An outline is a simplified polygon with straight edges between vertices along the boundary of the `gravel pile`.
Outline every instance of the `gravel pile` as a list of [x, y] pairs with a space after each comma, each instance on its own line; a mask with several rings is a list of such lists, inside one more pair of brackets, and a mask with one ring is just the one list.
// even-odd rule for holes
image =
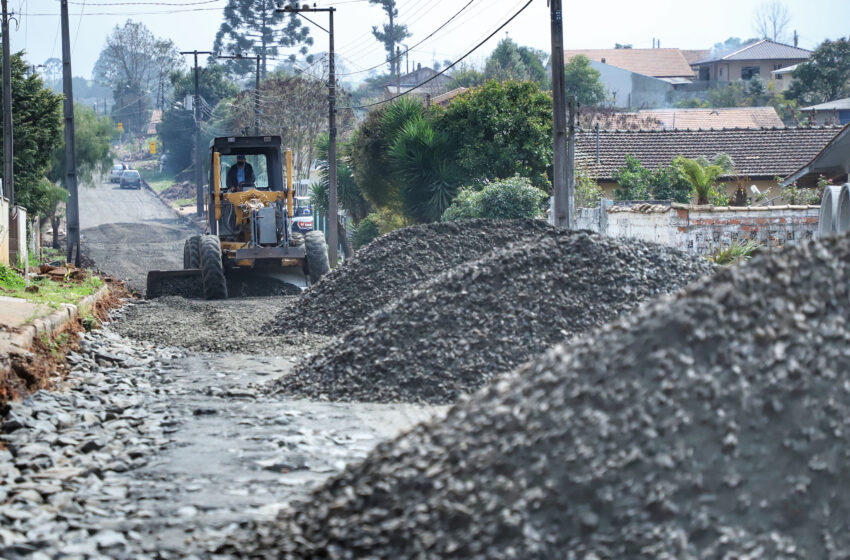
[[323, 334], [336, 335], [359, 323], [369, 314], [408, 292], [412, 286], [462, 263], [477, 259], [493, 250], [518, 240], [530, 238], [554, 229], [541, 220], [469, 220], [460, 222], [442, 223], [414, 226], [395, 231], [381, 237], [360, 250], [304, 294], [297, 308], [285, 309], [269, 327], [274, 332], [281, 333], [302, 330]]
[[393, 442], [379, 446], [364, 463], [350, 468], [318, 491], [298, 512], [257, 530], [236, 554], [262, 557], [499, 558], [843, 558], [850, 549], [850, 495], [845, 489], [850, 469], [850, 236], [800, 245], [777, 254], [761, 256], [599, 330], [567, 347], [558, 347], [451, 410], [445, 422], [424, 425]]
[[660, 294], [673, 292], [714, 269], [707, 260], [670, 248], [634, 240], [619, 240], [585, 232], [568, 232], [552, 229], [544, 235], [512, 245], [432, 278], [346, 332], [334, 345], [299, 367], [295, 375], [281, 378], [276, 386], [281, 392], [316, 398], [378, 402], [406, 401], [436, 403], [453, 402], [459, 394], [474, 391], [489, 381], [493, 375], [508, 371], [567, 338], [607, 322]]

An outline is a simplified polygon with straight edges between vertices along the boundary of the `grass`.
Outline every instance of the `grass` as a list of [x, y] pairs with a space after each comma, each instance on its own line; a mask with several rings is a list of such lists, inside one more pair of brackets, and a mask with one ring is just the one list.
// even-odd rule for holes
[[57, 307], [63, 303], [76, 304], [85, 297], [96, 293], [103, 285], [103, 281], [95, 276], [90, 276], [81, 282], [73, 281], [56, 281], [48, 279], [31, 279], [30, 285], [38, 287], [38, 291], [29, 292], [25, 291], [26, 285], [23, 275], [14, 269], [0, 264], [0, 295], [24, 299], [31, 302], [45, 304], [51, 307]]
[[158, 192], [162, 192], [173, 184], [174, 184], [174, 176], [166, 172], [159, 172], [158, 169], [139, 169], [140, 174], [145, 181], [149, 184], [154, 191]]
[[745, 242], [735, 241], [730, 246], [718, 250], [708, 258], [716, 264], [723, 265], [729, 265], [736, 264], [740, 262], [748, 260], [762, 248], [761, 244], [753, 240], [748, 240]]
[[177, 206], [180, 207], [194, 205], [196, 202], [196, 198], [192, 197], [194, 198], [184, 198], [178, 199], [173, 203]]

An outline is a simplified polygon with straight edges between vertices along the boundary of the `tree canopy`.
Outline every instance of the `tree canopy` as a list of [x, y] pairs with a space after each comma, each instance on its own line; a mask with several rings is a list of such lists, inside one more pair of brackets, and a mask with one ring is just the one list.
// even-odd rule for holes
[[607, 96], [606, 90], [600, 79], [601, 73], [592, 66], [589, 58], [583, 55], [575, 55], [565, 65], [566, 96], [574, 95], [579, 103], [583, 105], [597, 105], [603, 102]]
[[484, 78], [488, 80], [507, 81], [507, 80], [530, 81], [545, 86], [548, 81], [548, 75], [541, 62], [547, 55], [542, 51], [519, 45], [509, 38], [504, 38], [498, 44], [485, 63]]
[[[266, 77], [269, 59], [274, 59], [281, 54], [281, 49], [297, 49], [298, 54], [307, 56], [308, 47], [313, 45], [313, 39], [310, 35], [309, 27], [303, 25], [300, 17], [296, 13], [287, 14], [276, 11], [278, 4], [277, 0], [228, 0], [223, 13], [223, 21], [216, 35], [213, 50], [217, 53], [225, 55], [241, 54], [261, 57], [261, 76]], [[229, 59], [225, 63], [228, 72], [239, 77], [252, 76], [255, 71], [255, 61]], [[297, 8], [300, 3], [296, 0], [289, 0], [283, 3]], [[289, 58], [294, 60], [297, 54], [290, 52]]]
[[396, 58], [396, 46], [400, 44], [405, 39], [411, 36], [406, 25], [399, 24], [397, 21], [399, 15], [396, 0], [369, 0], [370, 5], [380, 5], [383, 10], [387, 15], [388, 19], [388, 23], [383, 24], [380, 28], [377, 26], [372, 26], [372, 33], [377, 40], [383, 44], [387, 53], [386, 58], [392, 75], [400, 75], [401, 64], [401, 60]]
[[841, 98], [850, 96], [850, 42], [846, 37], [834, 41], [826, 40], [813, 53], [809, 60], [799, 65], [792, 73], [794, 80], [788, 92], [788, 96], [806, 105], [826, 102]]
[[[55, 188], [44, 177], [50, 163], [53, 151], [61, 143], [62, 131], [62, 96], [56, 94], [44, 86], [42, 79], [36, 75], [27, 76], [28, 66], [21, 53], [16, 53], [11, 56], [11, 78], [14, 142], [14, 171], [16, 204], [21, 205], [34, 215], [45, 215], [50, 212], [51, 201], [56, 197], [52, 192]], [[2, 162], [0, 162], [0, 172], [4, 172]], [[2, 136], [0, 136], [0, 147], [2, 147]]]

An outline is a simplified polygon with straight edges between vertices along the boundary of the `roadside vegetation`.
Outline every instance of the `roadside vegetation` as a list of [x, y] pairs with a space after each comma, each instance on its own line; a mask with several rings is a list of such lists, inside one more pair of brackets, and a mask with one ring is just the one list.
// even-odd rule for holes
[[85, 276], [73, 278], [68, 274], [55, 280], [42, 275], [31, 277], [29, 289], [27, 286], [23, 271], [0, 264], [0, 295], [24, 299], [34, 303], [40, 303], [55, 307], [63, 303], [75, 304], [87, 296], [94, 294], [103, 286], [103, 282], [99, 277], [80, 271]]

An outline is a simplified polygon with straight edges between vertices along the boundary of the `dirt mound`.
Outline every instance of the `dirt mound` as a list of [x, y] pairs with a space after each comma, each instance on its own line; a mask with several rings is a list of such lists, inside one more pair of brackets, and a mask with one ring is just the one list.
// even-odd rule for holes
[[342, 336], [339, 343], [300, 367], [296, 374], [279, 380], [280, 391], [301, 396], [376, 402], [404, 401], [453, 402], [459, 394], [474, 391], [489, 381], [493, 375], [508, 371], [565, 339], [618, 317], [646, 300], [678, 289], [713, 270], [707, 260], [665, 247], [633, 240], [624, 241], [585, 232], [568, 232], [553, 229], [542, 236], [521, 242], [437, 276], [375, 313]]
[[493, 250], [518, 240], [533, 237], [553, 228], [541, 220], [469, 220], [460, 222], [442, 223], [414, 226], [395, 231], [381, 237], [363, 248], [302, 295], [302, 299], [297, 309], [284, 310], [269, 327], [276, 332], [288, 332], [297, 329], [324, 334], [338, 334], [359, 323], [369, 314], [406, 293], [416, 284], [462, 263], [474, 260]]
[[176, 200], [193, 198], [196, 196], [196, 190], [194, 185], [187, 181], [180, 183], [175, 183], [161, 192], [160, 195], [163, 199], [167, 200], [176, 201]]
[[444, 422], [425, 425], [376, 450], [364, 461], [322, 487], [295, 513], [270, 526], [260, 526], [237, 554], [265, 557], [401, 558], [424, 557], [491, 558], [555, 558], [568, 553], [576, 558], [837, 558], [850, 548], [846, 522], [850, 515], [850, 495], [843, 488], [850, 474], [850, 350], [850, 236], [800, 245], [727, 271], [565, 346], [560, 346], [452, 409]]

